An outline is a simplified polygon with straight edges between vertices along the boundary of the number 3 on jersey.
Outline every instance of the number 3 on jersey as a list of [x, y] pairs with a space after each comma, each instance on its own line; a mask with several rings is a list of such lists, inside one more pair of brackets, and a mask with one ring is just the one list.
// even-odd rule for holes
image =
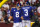
[[16, 12], [16, 17], [19, 17], [19, 12]]
[[25, 16], [28, 16], [28, 11], [29, 10], [25, 9], [25, 14], [26, 12]]

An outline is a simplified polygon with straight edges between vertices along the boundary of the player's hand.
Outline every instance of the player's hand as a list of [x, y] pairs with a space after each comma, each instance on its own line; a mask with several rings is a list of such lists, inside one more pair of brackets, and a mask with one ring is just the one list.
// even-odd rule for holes
[[23, 21], [23, 16], [21, 18]]

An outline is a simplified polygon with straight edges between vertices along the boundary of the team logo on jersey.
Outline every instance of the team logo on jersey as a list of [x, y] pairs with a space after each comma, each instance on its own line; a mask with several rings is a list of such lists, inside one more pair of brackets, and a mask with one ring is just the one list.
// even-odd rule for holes
[[9, 0], [2, 0], [2, 2], [0, 2], [0, 7], [7, 1]]

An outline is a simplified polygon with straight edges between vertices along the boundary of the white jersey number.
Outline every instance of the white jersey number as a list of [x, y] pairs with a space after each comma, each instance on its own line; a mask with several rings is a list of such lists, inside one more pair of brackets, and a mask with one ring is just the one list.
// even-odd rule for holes
[[29, 10], [25, 9], [25, 14], [26, 12], [25, 16], [28, 16], [28, 11]]
[[16, 17], [19, 17], [19, 12], [16, 12]]

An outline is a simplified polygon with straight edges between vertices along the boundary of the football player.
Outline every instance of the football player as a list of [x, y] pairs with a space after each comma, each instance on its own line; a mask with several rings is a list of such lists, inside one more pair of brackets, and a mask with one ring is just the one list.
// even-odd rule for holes
[[21, 18], [22, 20], [23, 27], [31, 27], [31, 21], [30, 20], [32, 16], [31, 17], [32, 13], [32, 7], [28, 5], [30, 4], [27, 2], [25, 2], [24, 6], [25, 4], [25, 6], [21, 8], [22, 12], [22, 16], [24, 17]]
[[22, 27], [21, 23], [22, 25], [21, 20], [22, 22], [21, 17], [21, 9], [19, 8], [20, 6], [21, 5], [17, 4], [17, 8], [12, 8], [11, 11], [11, 15], [8, 20], [9, 21], [13, 18], [14, 21], [12, 22], [14, 23], [13, 27]]

